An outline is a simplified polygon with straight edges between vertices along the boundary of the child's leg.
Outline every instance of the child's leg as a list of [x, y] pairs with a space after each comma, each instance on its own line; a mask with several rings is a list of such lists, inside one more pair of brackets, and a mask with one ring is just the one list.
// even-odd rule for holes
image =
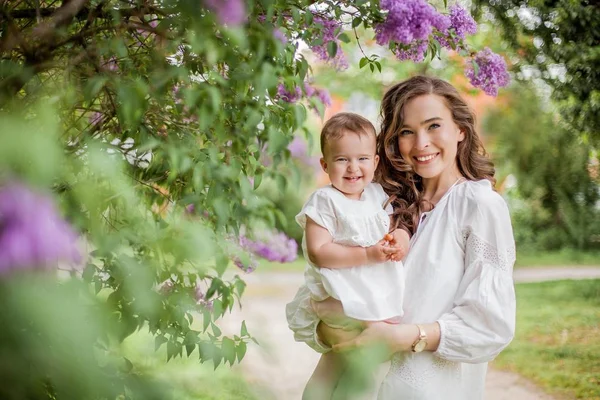
[[[303, 400], [330, 400], [335, 390], [337, 384], [345, 368], [345, 355], [330, 352], [322, 355], [312, 375], [307, 384], [302, 397]], [[354, 338], [361, 332], [357, 330], [348, 331], [337, 328], [332, 328], [322, 322], [318, 325], [317, 331], [322, 341], [327, 345], [331, 345], [343, 342]]]
[[320, 359], [304, 390], [302, 397], [302, 400], [331, 400], [332, 397], [339, 379], [343, 371], [343, 365], [341, 355], [331, 352], [322, 354]]

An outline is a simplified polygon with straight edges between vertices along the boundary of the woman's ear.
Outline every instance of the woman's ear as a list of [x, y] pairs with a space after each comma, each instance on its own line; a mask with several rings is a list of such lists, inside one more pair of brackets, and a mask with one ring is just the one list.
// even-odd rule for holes
[[462, 142], [465, 138], [465, 132], [463, 130], [459, 130], [458, 142]]

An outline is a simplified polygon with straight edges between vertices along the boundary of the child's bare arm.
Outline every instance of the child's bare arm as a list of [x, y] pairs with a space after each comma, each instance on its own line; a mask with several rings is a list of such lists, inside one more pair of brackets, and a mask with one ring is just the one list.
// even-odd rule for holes
[[345, 246], [333, 242], [333, 239], [327, 230], [308, 217], [307, 218], [305, 232], [308, 257], [317, 266], [335, 269], [346, 268], [373, 263], [380, 263], [389, 260], [391, 250], [384, 245], [384, 241], [372, 246], [366, 248], [358, 246]]
[[316, 367], [305, 388], [302, 396], [302, 400], [330, 400], [332, 397], [339, 380], [343, 372], [344, 367], [341, 354], [331, 352], [320, 355], [321, 357]]

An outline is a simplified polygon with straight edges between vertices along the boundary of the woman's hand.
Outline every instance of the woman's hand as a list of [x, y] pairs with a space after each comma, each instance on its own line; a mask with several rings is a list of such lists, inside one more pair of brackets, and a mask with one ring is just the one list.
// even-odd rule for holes
[[415, 324], [390, 324], [383, 322], [376, 322], [374, 323], [369, 323], [362, 333], [355, 338], [345, 342], [334, 345], [333, 350], [337, 352], [344, 352], [358, 349], [370, 346], [383, 345], [388, 349], [390, 355], [400, 351], [407, 351], [411, 350], [413, 344], [419, 335], [419, 331]]

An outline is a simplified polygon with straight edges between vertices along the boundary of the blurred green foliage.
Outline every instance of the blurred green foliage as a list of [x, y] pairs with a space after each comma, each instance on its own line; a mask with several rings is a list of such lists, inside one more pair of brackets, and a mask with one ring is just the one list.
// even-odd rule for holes
[[552, 104], [542, 102], [531, 84], [514, 84], [506, 94], [506, 103], [487, 113], [483, 127], [494, 141], [494, 159], [499, 169], [517, 179], [515, 186], [507, 190], [514, 224], [515, 239], [520, 250], [555, 250], [563, 248], [590, 250], [600, 248], [600, 189], [598, 176], [594, 177], [591, 155], [593, 148], [570, 130], [565, 128], [554, 113]]
[[[241, 361], [251, 336], [244, 324], [237, 335], [224, 336], [217, 321], [241, 299], [245, 286], [242, 277], [227, 269], [235, 259], [247, 259], [234, 245], [239, 229], [265, 225], [291, 229], [289, 221], [299, 203], [293, 193], [300, 181], [287, 147], [296, 133], [310, 136], [305, 125], [308, 110], [324, 108], [315, 98], [291, 104], [278, 98], [278, 86], [304, 91], [304, 83], [312, 78], [312, 67], [295, 45], [298, 40], [313, 46], [323, 45], [323, 32], [308, 8], [314, 1], [250, 0], [236, 3], [247, 18], [240, 24], [221, 25], [218, 14], [196, 0], [30, 0], [0, 3], [0, 180], [18, 180], [53, 193], [62, 213], [81, 234], [85, 265], [61, 266], [62, 280], [46, 272], [34, 286], [22, 271], [22, 281], [6, 276], [1, 295], [9, 298], [0, 316], [5, 326], [2, 347], [2, 380], [1, 397], [6, 399], [169, 398], [169, 388], [157, 388], [153, 380], [122, 352], [122, 341], [142, 329], [152, 334], [155, 349], [164, 349], [166, 359], [189, 356], [212, 362], [215, 367]], [[350, 18], [367, 29], [383, 19], [378, 2], [321, 1], [317, 11], [337, 19]], [[328, 46], [331, 57], [337, 46]]]
[[552, 97], [556, 102], [567, 126], [574, 134], [598, 147], [600, 141], [600, 69], [596, 66], [600, 65], [600, 8], [595, 0], [574, 1], [570, 0], [555, 0], [551, 1], [539, 0], [526, 1], [518, 0], [474, 0], [477, 12], [492, 19], [497, 31], [508, 43], [518, 56], [513, 59], [515, 71], [521, 70], [520, 78], [524, 79], [539, 78], [546, 82], [552, 89]]

